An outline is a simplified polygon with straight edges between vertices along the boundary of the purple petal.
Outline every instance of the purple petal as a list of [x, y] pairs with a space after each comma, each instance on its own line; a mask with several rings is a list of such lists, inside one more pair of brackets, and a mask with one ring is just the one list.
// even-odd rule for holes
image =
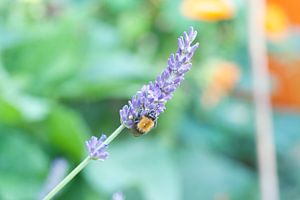
[[108, 154], [109, 153], [105, 150], [109, 147], [108, 146], [107, 144], [104, 144], [105, 138], [106, 140], [106, 135], [102, 134], [100, 138], [98, 139], [97, 137], [93, 136], [89, 140], [85, 142], [87, 150], [91, 159], [98, 160], [104, 160], [107, 158]]

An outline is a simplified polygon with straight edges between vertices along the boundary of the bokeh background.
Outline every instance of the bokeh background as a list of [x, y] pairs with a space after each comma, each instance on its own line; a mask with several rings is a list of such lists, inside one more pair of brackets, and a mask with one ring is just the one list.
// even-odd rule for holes
[[[5, 200], [39, 199], [87, 155], [83, 144], [91, 135], [110, 134], [119, 124], [119, 110], [142, 85], [154, 79], [166, 65], [168, 56], [177, 49], [177, 37], [191, 25], [197, 30], [200, 47], [194, 57], [192, 69], [159, 119], [157, 128], [146, 136], [135, 138], [126, 129], [109, 147], [110, 157], [104, 162], [93, 162], [58, 195], [56, 199], [110, 200], [113, 193], [121, 190], [128, 200], [189, 200], [193, 199], [216, 200], [251, 200], [260, 199], [258, 169], [257, 164], [252, 77], [249, 53], [248, 0], [227, 1], [223, 0], [75, 0], [0, 0], [0, 199]], [[296, 200], [300, 198], [300, 31], [299, 0], [271, 0], [266, 2], [265, 28], [271, 84], [270, 90], [273, 109], [273, 122], [281, 200]]]

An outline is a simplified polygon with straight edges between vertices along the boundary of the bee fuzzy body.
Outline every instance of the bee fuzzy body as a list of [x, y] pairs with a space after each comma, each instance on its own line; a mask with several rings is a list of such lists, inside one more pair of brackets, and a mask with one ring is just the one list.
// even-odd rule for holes
[[154, 117], [147, 115], [140, 117], [140, 119], [135, 123], [134, 132], [134, 136], [139, 136], [147, 133], [153, 128], [156, 126], [156, 119]]

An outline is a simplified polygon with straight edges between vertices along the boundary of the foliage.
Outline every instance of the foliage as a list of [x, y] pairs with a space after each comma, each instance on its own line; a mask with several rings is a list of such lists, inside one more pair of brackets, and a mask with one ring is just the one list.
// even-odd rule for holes
[[[0, 3], [0, 199], [35, 199], [42, 190], [53, 160], [58, 157], [67, 158], [71, 168], [77, 164], [86, 153], [83, 142], [93, 134], [99, 136], [102, 132], [111, 133], [119, 124], [119, 108], [144, 84], [153, 79], [166, 65], [166, 59], [176, 46], [176, 39], [180, 33], [192, 24], [199, 33], [198, 40], [200, 44], [193, 67], [181, 88], [167, 106], [167, 110], [159, 119], [157, 128], [147, 135], [139, 138], [132, 137], [127, 130], [109, 146], [110, 156], [107, 161], [93, 163], [62, 192], [57, 199], [109, 199], [114, 192], [123, 191], [127, 199], [165, 200], [194, 199], [258, 199], [258, 173], [256, 163], [253, 106], [251, 98], [251, 73], [247, 49], [247, 32], [245, 28], [247, 7], [240, 2], [238, 15], [230, 20], [211, 23], [187, 20], [180, 13], [181, 1], [162, 0], [140, 1], [136, 0], [122, 1], [55, 1], [27, 0], [13, 1], [5, 0]], [[275, 110], [274, 119], [282, 199], [296, 200], [299, 195], [300, 176], [299, 172], [299, 128], [300, 118], [299, 113], [285, 110]], [[235, 62], [241, 71], [241, 79], [234, 89], [226, 92], [215, 106], [208, 109], [201, 102], [201, 97], [208, 88], [209, 70], [209, 63], [215, 60], [229, 60]]]

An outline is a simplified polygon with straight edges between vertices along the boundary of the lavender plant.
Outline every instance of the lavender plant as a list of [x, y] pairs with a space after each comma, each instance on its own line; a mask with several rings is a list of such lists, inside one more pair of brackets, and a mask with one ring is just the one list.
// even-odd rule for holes
[[117, 192], [113, 194], [112, 199], [113, 200], [125, 200], [124, 194], [121, 192]]
[[189, 32], [184, 32], [182, 36], [178, 38], [178, 48], [176, 54], [171, 54], [168, 60], [168, 64], [164, 71], [157, 77], [155, 81], [143, 86], [140, 91], [137, 92], [128, 103], [128, 105], [124, 105], [120, 112], [120, 118], [121, 124], [107, 139], [105, 135], [103, 135], [99, 138], [92, 136], [90, 140], [86, 141], [86, 145], [89, 155], [68, 175], [51, 191], [45, 196], [43, 200], [49, 200], [56, 194], [70, 181], [92, 160], [100, 160], [104, 161], [108, 155], [107, 149], [109, 143], [117, 137], [125, 127], [133, 131], [135, 136], [138, 136], [149, 132], [152, 128], [156, 126], [157, 120], [159, 116], [166, 108], [167, 101], [171, 99], [175, 90], [176, 90], [184, 78], [185, 73], [189, 71], [192, 65], [191, 59], [199, 45], [198, 43], [192, 45], [198, 33], [191, 26]]

